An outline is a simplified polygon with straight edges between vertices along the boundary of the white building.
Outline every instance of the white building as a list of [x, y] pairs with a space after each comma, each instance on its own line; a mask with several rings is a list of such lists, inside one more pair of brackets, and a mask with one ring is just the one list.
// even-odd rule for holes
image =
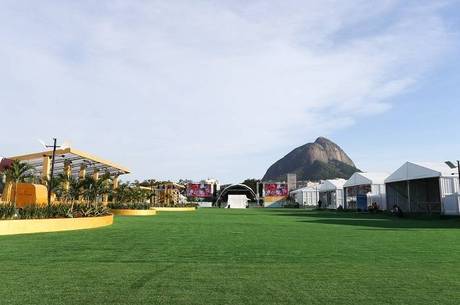
[[321, 207], [329, 209], [336, 209], [340, 206], [344, 207], [344, 198], [343, 187], [346, 181], [345, 179], [331, 179], [327, 180], [322, 180], [318, 188], [319, 192], [319, 197], [322, 203]]
[[304, 187], [293, 191], [290, 194], [294, 201], [299, 204], [300, 207], [312, 206], [316, 206], [319, 200], [319, 183], [309, 183], [308, 187]]
[[458, 203], [459, 181], [457, 169], [452, 169], [444, 163], [420, 163], [406, 162], [386, 179], [385, 178], [387, 203], [389, 209], [396, 205], [400, 207], [403, 212], [418, 213], [438, 213], [451, 215], [454, 214], [458, 215], [459, 208]]
[[365, 173], [355, 172], [344, 185], [345, 208], [350, 209], [355, 209], [366, 210], [372, 203], [376, 203], [381, 210], [387, 210], [385, 180], [389, 175], [388, 173], [379, 173], [375, 172], [371, 173]]

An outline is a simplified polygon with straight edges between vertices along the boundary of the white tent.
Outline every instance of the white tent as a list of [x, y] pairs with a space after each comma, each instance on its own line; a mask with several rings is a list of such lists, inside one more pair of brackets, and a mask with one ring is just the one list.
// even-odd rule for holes
[[458, 173], [457, 169], [451, 169], [448, 165], [444, 163], [412, 162], [407, 162], [385, 179], [385, 183], [422, 179], [429, 178], [438, 178], [442, 177], [451, 178], [458, 178]]
[[343, 194], [343, 187], [346, 181], [345, 179], [331, 179], [327, 180], [323, 180], [318, 188], [320, 200], [322, 201], [322, 207], [330, 209], [336, 209], [340, 206], [344, 207], [343, 206], [344, 195]]
[[451, 206], [447, 207], [446, 197], [449, 197], [455, 193], [459, 193], [458, 174], [457, 169], [452, 169], [444, 163], [424, 163], [406, 162], [385, 180], [387, 192], [387, 200], [389, 207], [395, 204], [401, 207], [403, 211], [419, 213], [420, 212], [439, 212], [445, 214], [458, 214], [458, 204], [454, 213]]
[[347, 208], [357, 208], [357, 202], [358, 196], [366, 196], [365, 201], [365, 208], [375, 202], [379, 207], [380, 209], [384, 210], [387, 208], [386, 201], [385, 180], [389, 175], [385, 173], [376, 172], [368, 173], [357, 172], [352, 175], [348, 181], [344, 184], [345, 204]]
[[246, 195], [241, 195], [229, 194], [228, 197], [227, 208], [238, 209], [243, 209], [248, 207], [248, 199]]
[[344, 187], [348, 187], [355, 186], [364, 185], [371, 184], [369, 185], [375, 184], [379, 185], [381, 184], [385, 184], [385, 180], [389, 175], [388, 173], [370, 172], [355, 172], [350, 178], [344, 185]]
[[293, 191], [290, 193], [296, 203], [297, 203], [301, 206], [316, 206], [318, 202], [319, 198], [318, 186], [309, 186], [307, 187], [301, 188]]

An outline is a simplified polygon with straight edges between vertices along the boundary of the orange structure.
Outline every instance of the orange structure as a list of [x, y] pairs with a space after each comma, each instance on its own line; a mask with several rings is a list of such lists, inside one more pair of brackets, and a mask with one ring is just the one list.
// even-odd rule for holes
[[19, 183], [15, 186], [10, 183], [4, 191], [5, 201], [14, 201], [14, 198], [16, 203], [16, 207], [20, 208], [32, 204], [43, 205], [47, 205], [47, 190], [46, 186], [42, 185], [27, 183]]

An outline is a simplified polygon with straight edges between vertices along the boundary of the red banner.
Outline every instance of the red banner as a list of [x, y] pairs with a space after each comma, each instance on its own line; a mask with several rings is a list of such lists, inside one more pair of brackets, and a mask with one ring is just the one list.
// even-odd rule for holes
[[4, 159], [0, 159], [1, 160], [0, 163], [0, 172], [4, 171], [4, 170], [9, 168], [12, 165], [13, 161], [9, 159], [3, 158]]
[[289, 192], [288, 191], [288, 185], [284, 183], [266, 183], [268, 184], [264, 184], [264, 189], [265, 195], [266, 197], [271, 196], [288, 196]]
[[212, 191], [212, 185], [210, 184], [190, 183], [187, 186], [187, 196], [189, 197], [202, 198], [208, 198], [213, 196]]

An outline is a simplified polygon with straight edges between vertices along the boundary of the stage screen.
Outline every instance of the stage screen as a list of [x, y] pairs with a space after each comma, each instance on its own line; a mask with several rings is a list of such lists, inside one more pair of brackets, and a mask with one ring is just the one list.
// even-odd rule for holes
[[188, 197], [201, 198], [209, 198], [213, 196], [212, 189], [212, 185], [210, 184], [193, 183], [189, 183], [187, 186], [187, 195]]
[[264, 188], [265, 194], [266, 197], [273, 196], [288, 196], [289, 192], [288, 191], [288, 185], [284, 183], [266, 183], [268, 184], [264, 184]]

